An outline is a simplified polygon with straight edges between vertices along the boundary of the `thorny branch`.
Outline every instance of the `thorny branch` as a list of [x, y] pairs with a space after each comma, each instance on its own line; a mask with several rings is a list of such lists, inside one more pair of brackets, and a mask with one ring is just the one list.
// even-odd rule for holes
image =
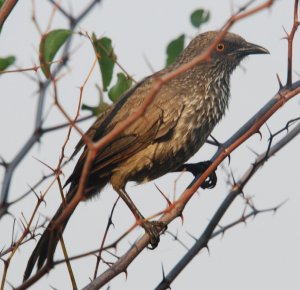
[[[211, 167], [200, 177], [195, 180], [187, 190], [183, 193], [179, 199], [165, 210], [161, 220], [168, 223], [180, 215], [186, 204], [196, 190], [199, 186], [226, 156], [251, 136], [256, 133], [259, 129], [266, 121], [273, 114], [290, 99], [300, 92], [300, 82], [290, 83], [287, 80], [287, 86], [281, 89], [277, 95], [272, 99], [229, 140], [225, 142], [212, 159], [214, 161]], [[156, 80], [152, 89], [149, 93], [148, 97], [136, 114], [131, 116], [105, 137], [94, 144], [90, 140], [86, 139], [87, 146], [90, 148], [88, 155], [80, 181], [80, 185], [75, 197], [70, 204], [68, 204], [64, 212], [54, 226], [58, 227], [68, 214], [81, 200], [91, 163], [99, 150], [144, 114], [147, 107], [155, 97], [161, 86], [173, 78], [184, 72], [203, 60], [209, 59], [211, 51], [215, 45], [235, 22], [268, 7], [272, 5], [274, 1], [267, 1], [256, 7], [247, 11], [246, 10], [253, 0], [240, 9], [238, 13], [232, 16], [227, 22], [209, 50], [188, 64], [181, 67], [179, 69]], [[144, 235], [132, 248], [105, 272], [88, 285], [85, 289], [97, 289], [110, 280], [119, 273], [126, 270], [127, 267], [136, 256], [145, 248], [149, 241], [148, 235]], [[43, 109], [46, 89], [51, 83], [55, 86], [56, 81], [55, 77], [60, 67], [59, 65], [51, 81], [41, 84], [40, 97], [36, 121], [36, 130], [41, 130]], [[2, 197], [4, 197], [2, 205], [5, 205], [8, 193], [10, 181], [14, 170], [21, 160], [20, 156], [15, 156], [16, 163], [10, 162], [6, 168], [11, 169], [6, 171], [6, 181], [4, 191]], [[92, 1], [90, 6], [78, 17], [74, 19], [57, 4], [57, 9], [70, 20], [70, 24], [72, 28], [88, 13], [99, 0], [97, 1]], [[51, 269], [46, 265], [30, 279], [17, 289], [25, 289], [31, 285]], [[22, 150], [22, 154], [26, 153], [36, 142], [41, 135], [35, 139], [32, 135]], [[75, 121], [66, 114], [65, 115], [69, 121], [69, 125], [74, 126]], [[271, 149], [279, 143], [271, 147], [270, 152], [266, 154], [269, 158]], [[68, 48], [64, 54], [67, 61], [67, 55]], [[100, 252], [104, 249], [102, 244]], [[64, 112], [62, 106], [60, 111]], [[209, 238], [211, 238], [212, 228]], [[53, 0], [48, 1], [55, 3]], [[56, 105], [59, 106], [57, 101]]]
[[[5, 173], [4, 178], [2, 184], [0, 200], [0, 219], [7, 211], [7, 202], [11, 180], [15, 171], [15, 170], [23, 159], [28, 153], [31, 148], [40, 140], [43, 134], [43, 130], [42, 128], [43, 122], [44, 106], [46, 98], [46, 94], [49, 86], [52, 83], [50, 79], [39, 83], [39, 94], [37, 106], [36, 118], [35, 123], [35, 127], [32, 134], [25, 143], [20, 150], [11, 161], [6, 164], [5, 169]], [[72, 32], [77, 25], [81, 22], [94, 7], [96, 4], [101, 2], [101, 0], [91, 0], [91, 2], [87, 5], [86, 9], [82, 12], [70, 22], [69, 27]], [[70, 40], [66, 45], [62, 54], [62, 58], [64, 61], [57, 66], [53, 73], [53, 76], [56, 76], [65, 66], [68, 60], [69, 51], [72, 38], [72, 34]]]
[[[178, 200], [165, 210], [165, 214], [158, 220], [168, 224], [173, 220], [180, 215], [189, 200], [201, 184], [220, 163], [234, 150], [241, 144], [258, 131], [258, 130], [267, 120], [274, 113], [287, 101], [296, 95], [300, 93], [300, 80], [291, 86], [290, 89], [285, 89], [277, 94], [268, 103], [225, 143], [223, 145], [214, 156], [212, 159], [213, 162], [206, 172], [194, 181], [190, 186], [178, 199]], [[118, 274], [124, 271], [127, 267], [147, 245], [149, 241], [149, 237], [145, 234], [113, 265], [83, 289], [85, 290], [98, 289], [104, 285]], [[227, 198], [224, 202], [225, 205], [230, 204], [239, 193], [240, 188], [236, 188]], [[228, 207], [222, 207], [216, 214], [218, 217], [224, 214]], [[209, 228], [205, 236], [209, 238], [211, 235], [212, 228]], [[215, 218], [210, 222], [216, 226], [218, 222]]]
[[[252, 118], [235, 134], [226, 142], [223, 145], [214, 156], [212, 160], [214, 162], [203, 175], [194, 181], [191, 185], [172, 206], [168, 208], [159, 220], [168, 223], [181, 214], [182, 211], [194, 192], [198, 189], [201, 184], [225, 157], [229, 155], [236, 148], [259, 130], [259, 129], [275, 112], [289, 100], [300, 92], [300, 82], [296, 82], [290, 88], [284, 88], [272, 99]], [[111, 267], [91, 283], [83, 289], [97, 289], [105, 284], [119, 273], [126, 270], [127, 267], [149, 242], [149, 238], [146, 234], [136, 242], [134, 246]], [[232, 16], [224, 27], [228, 30], [233, 25], [235, 21], [272, 5], [272, 1], [268, 1], [253, 9], [245, 12], [239, 15]], [[166, 79], [168, 80], [169, 75], [162, 77], [158, 82], [158, 84], [163, 84]], [[180, 67], [174, 74], [179, 73], [186, 68]], [[155, 95], [157, 88], [153, 87], [153, 96]], [[152, 90], [149, 94], [149, 99], [151, 96]], [[194, 59], [195, 64], [198, 58]]]
[[[242, 216], [236, 220], [224, 226], [219, 225], [220, 229], [215, 231], [208, 240], [211, 240], [221, 235], [224, 236], [225, 232], [242, 223], [246, 224], [246, 223], [250, 218], [254, 218], [259, 215], [263, 213], [267, 213], [271, 212], [276, 213], [277, 211], [284, 203], [282, 203], [274, 207], [260, 210], [253, 206], [251, 207], [251, 211], [248, 213], [243, 212]], [[185, 266], [189, 265], [188, 264], [194, 256], [188, 256], [189, 252], [194, 252], [193, 246], [190, 250], [184, 245], [183, 245], [188, 251], [186, 255], [178, 262], [166, 276], [163, 270], [163, 278], [161, 282], [154, 290], [170, 289], [170, 285], [181, 271], [184, 269], [180, 263], [182, 260], [186, 259], [187, 264], [186, 262]], [[206, 244], [197, 252], [195, 252], [195, 256], [204, 248], [208, 248], [208, 245]], [[197, 239], [193, 237], [197, 243], [201, 237]], [[175, 235], [174, 239], [180, 242]]]
[[[201, 62], [210, 58], [210, 55], [213, 49], [235, 22], [240, 20], [261, 10], [270, 7], [274, 2], [270, 0], [248, 11], [238, 14], [233, 15], [227, 22], [222, 30], [211, 45], [206, 51], [189, 62], [179, 67], [175, 70], [155, 79], [148, 95], [137, 111], [121, 122], [112, 130], [106, 135], [98, 141], [92, 144], [89, 142], [87, 145], [89, 149], [82, 172], [77, 192], [73, 199], [67, 206], [61, 216], [57, 220], [55, 226], [62, 223], [65, 219], [73, 210], [82, 199], [86, 181], [89, 173], [91, 164], [96, 156], [97, 152], [113, 140], [127, 128], [135, 122], [138, 118], [142, 117], [160, 89], [164, 84]], [[197, 184], [197, 188], [203, 181], [205, 180], [201, 180], [201, 183]], [[211, 168], [210, 173], [215, 169]], [[189, 193], [191, 198], [193, 193]]]
[[269, 158], [273, 156], [299, 134], [300, 134], [300, 124], [299, 124], [294, 128], [285, 136], [277, 143], [263, 153], [259, 155], [256, 159], [254, 163], [244, 174], [238, 181], [234, 183], [231, 190], [226, 197], [214, 215], [209, 223], [206, 228], [197, 240], [194, 245], [180, 260], [173, 268], [164, 278], [162, 282], [154, 289], [158, 290], [167, 289], [171, 286], [170, 285], [175, 279], [183, 270], [190, 262], [203, 248], [207, 247], [209, 241], [218, 231], [214, 233], [215, 228], [216, 228], [224, 214], [226, 212], [237, 196], [243, 192], [243, 189], [250, 180], [253, 175], [262, 167]]
[[287, 83], [286, 81], [287, 86], [291, 85], [292, 83], [292, 71], [293, 67], [292, 63], [293, 55], [293, 43], [294, 37], [300, 23], [298, 18], [298, 14], [299, 0], [295, 0], [294, 5], [294, 11], [293, 26], [290, 33], [288, 35], [287, 33], [288, 49], [287, 74]]

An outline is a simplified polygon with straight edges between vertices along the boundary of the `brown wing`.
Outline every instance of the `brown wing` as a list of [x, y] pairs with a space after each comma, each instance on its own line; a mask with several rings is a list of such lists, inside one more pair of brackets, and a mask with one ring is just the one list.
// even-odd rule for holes
[[91, 173], [98, 172], [103, 169], [107, 166], [111, 166], [113, 164], [117, 164], [145, 148], [150, 144], [154, 142], [159, 135], [160, 130], [167, 125], [171, 128], [172, 124], [165, 124], [163, 120], [163, 116], [161, 110], [155, 110], [157, 111], [151, 112], [151, 116], [145, 116], [135, 121], [133, 125], [128, 128], [119, 136], [108, 145], [101, 153], [97, 155]]
[[[100, 178], [102, 176], [109, 175], [108, 171], [113, 169], [119, 163], [138, 152], [142, 150], [159, 138], [169, 133], [175, 126], [183, 110], [183, 105], [179, 106], [175, 111], [169, 112], [171, 106], [169, 102], [173, 94], [169, 92], [170, 99], [163, 102], [156, 101], [160, 99], [158, 94], [157, 98], [148, 108], [145, 115], [137, 120], [121, 134], [100, 151], [94, 161], [90, 172], [91, 176]], [[122, 98], [106, 116], [97, 120], [87, 132], [94, 141], [97, 141], [113, 129], [118, 123], [123, 121], [131, 114], [138, 109], [144, 100], [148, 93], [151, 85], [151, 81], [142, 82], [143, 86], [139, 84], [132, 90]], [[70, 177], [67, 182], [78, 182], [87, 154], [87, 149], [85, 148], [76, 165], [73, 173]], [[75, 151], [78, 152], [83, 145], [81, 142]]]
[[[86, 132], [85, 134], [88, 138], [93, 139], [95, 134], [96, 134], [97, 130], [103, 121], [110, 111], [110, 109], [108, 109], [108, 110], [102, 113], [101, 114], [92, 125]], [[73, 153], [70, 158], [71, 160], [85, 145], [85, 143], [83, 138], [81, 138], [75, 147], [75, 149]]]

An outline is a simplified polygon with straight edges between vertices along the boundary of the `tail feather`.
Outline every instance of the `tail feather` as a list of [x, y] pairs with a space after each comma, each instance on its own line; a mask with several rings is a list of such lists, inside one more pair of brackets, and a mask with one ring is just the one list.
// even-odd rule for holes
[[[37, 268], [40, 269], [44, 264], [46, 260], [51, 263], [53, 260], [53, 256], [56, 248], [59, 241], [60, 236], [63, 232], [75, 208], [73, 210], [58, 229], [53, 229], [53, 225], [62, 213], [65, 207], [64, 204], [61, 204], [56, 213], [45, 230], [35, 248], [28, 261], [27, 266], [24, 273], [24, 277], [23, 281], [27, 280], [30, 276], [35, 265], [37, 262]], [[110, 178], [109, 174], [103, 174], [99, 180], [99, 175], [95, 174], [89, 177], [89, 182], [86, 187], [85, 196], [88, 198], [90, 198], [97, 193], [106, 185]], [[76, 193], [78, 186], [76, 179], [71, 181], [71, 185], [69, 190], [66, 196], [66, 204], [70, 203]]]
[[26, 269], [25, 269], [23, 281], [27, 280], [30, 276], [35, 265], [37, 262], [37, 268], [40, 269], [48, 258], [50, 262], [53, 260], [53, 256], [56, 248], [59, 241], [59, 236], [64, 230], [72, 213], [68, 216], [59, 229], [53, 229], [53, 224], [61, 214], [63, 212], [64, 206], [62, 203], [59, 208], [42, 235], [39, 241], [31, 255], [28, 261]]

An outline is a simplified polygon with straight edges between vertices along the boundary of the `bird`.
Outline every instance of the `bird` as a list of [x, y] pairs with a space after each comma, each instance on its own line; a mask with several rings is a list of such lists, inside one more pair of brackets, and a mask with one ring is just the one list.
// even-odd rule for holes
[[[143, 216], [132, 201], [125, 189], [127, 182], [132, 181], [139, 184], [153, 180], [170, 172], [179, 171], [183, 168], [185, 163], [202, 147], [216, 125], [224, 115], [230, 99], [230, 77], [235, 69], [245, 57], [254, 54], [269, 54], [268, 50], [261, 46], [248, 42], [240, 36], [227, 31], [224, 36], [213, 48], [208, 59], [202, 61], [162, 85], [143, 115], [121, 133], [98, 152], [91, 166], [84, 191], [84, 197], [88, 199], [98, 194], [109, 183], [127, 205], [146, 232], [150, 237], [150, 247], [155, 248], [159, 241], [159, 235], [165, 226], [158, 222], [145, 220]], [[131, 88], [108, 110], [98, 117], [94, 123], [85, 134], [91, 140], [95, 142], [99, 140], [132, 114], [137, 111], [149, 94], [155, 81], [162, 76], [173, 71], [204, 53], [217, 37], [220, 31], [209, 31], [197, 35], [182, 52], [172, 64], [140, 81]], [[39, 270], [47, 261], [51, 263], [61, 234], [64, 230], [71, 215], [67, 216], [60, 228], [52, 228], [54, 223], [64, 211], [65, 205], [71, 201], [78, 189], [79, 182], [88, 153], [88, 149], [82, 137], [76, 147], [72, 157], [82, 151], [73, 172], [65, 183], [70, 186], [65, 198], [65, 202], [61, 205], [43, 233], [28, 261], [24, 276], [24, 281], [29, 278], [36, 263]]]

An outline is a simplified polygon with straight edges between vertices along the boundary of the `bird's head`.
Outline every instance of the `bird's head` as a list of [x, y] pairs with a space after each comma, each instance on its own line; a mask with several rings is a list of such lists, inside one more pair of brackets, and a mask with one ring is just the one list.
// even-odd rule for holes
[[[233, 33], [227, 32], [221, 41], [218, 42], [213, 49], [210, 55], [210, 59], [208, 61], [204, 61], [202, 65], [214, 68], [221, 70], [225, 69], [230, 73], [238, 66], [242, 59], [249, 55], [254, 54], [267, 54], [270, 52], [263, 47], [246, 41], [245, 39], [238, 35]], [[186, 63], [205, 52], [211, 45], [214, 41], [218, 35], [219, 31], [210, 31], [201, 34], [194, 38], [186, 48], [181, 55], [178, 60], [178, 64]]]

